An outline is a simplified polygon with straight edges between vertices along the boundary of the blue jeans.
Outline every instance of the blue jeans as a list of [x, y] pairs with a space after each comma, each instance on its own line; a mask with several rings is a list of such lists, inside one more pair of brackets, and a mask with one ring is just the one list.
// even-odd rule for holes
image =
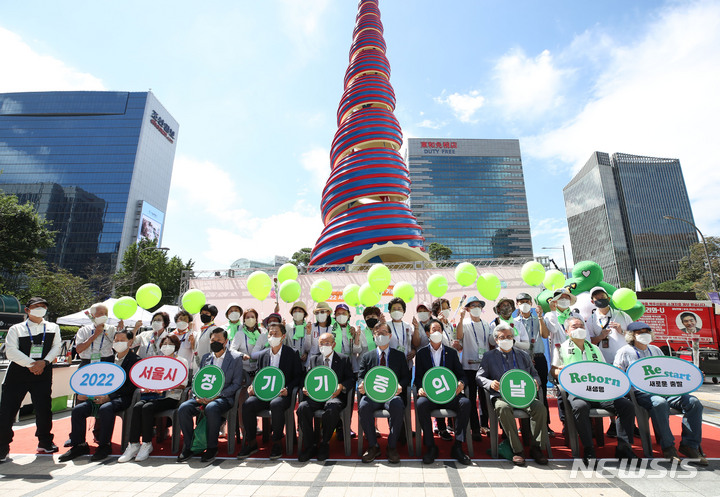
[[674, 445], [674, 438], [669, 425], [670, 407], [683, 412], [681, 444], [691, 448], [698, 449], [700, 445], [702, 436], [702, 419], [703, 407], [701, 403], [696, 397], [689, 395], [666, 397], [650, 394], [636, 390], [635, 397], [639, 405], [648, 411], [652, 422], [656, 437], [662, 449], [666, 449]]
[[[223, 416], [228, 412], [233, 405], [232, 400], [223, 397], [219, 397], [204, 406], [204, 413], [206, 418], [207, 438], [207, 449], [217, 448], [219, 431]], [[178, 410], [179, 423], [183, 436], [184, 449], [190, 450], [192, 444], [194, 429], [194, 417], [199, 416], [201, 404], [194, 399], [189, 399], [180, 406]]]

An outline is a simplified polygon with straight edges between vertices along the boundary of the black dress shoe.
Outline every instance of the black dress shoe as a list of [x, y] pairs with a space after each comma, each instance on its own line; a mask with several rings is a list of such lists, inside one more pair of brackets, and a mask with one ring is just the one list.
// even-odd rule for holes
[[329, 445], [326, 443], [322, 443], [318, 446], [317, 455], [317, 460], [320, 462], [324, 461], [328, 459], [330, 450], [329, 449]]
[[423, 464], [433, 464], [438, 455], [439, 451], [438, 447], [434, 444], [423, 454]]
[[462, 447], [462, 442], [456, 441], [453, 445], [450, 455], [459, 462], [464, 465], [468, 465], [472, 462], [468, 455], [463, 452]]
[[585, 448], [584, 451], [583, 459], [583, 463], [587, 466], [589, 465], [590, 461], [596, 459], [595, 449], [592, 447], [588, 448]]
[[444, 429], [446, 430], [440, 430], [438, 434], [439, 434], [440, 438], [445, 441], [452, 441], [453, 439], [452, 435], [448, 429]]
[[543, 453], [540, 447], [536, 445], [532, 445], [530, 449], [530, 456], [534, 459], [537, 464], [542, 465], [548, 465], [548, 460]]
[[306, 462], [310, 460], [312, 458], [316, 456], [317, 452], [317, 448], [314, 444], [299, 453], [298, 458], [298, 462]]
[[399, 454], [397, 448], [389, 448], [388, 446], [387, 451], [387, 458], [389, 463], [393, 464], [397, 464], [401, 461], [400, 460]]
[[258, 446], [256, 441], [253, 441], [246, 444], [237, 455], [237, 458], [242, 460], [247, 458], [254, 453], [258, 452]]
[[9, 444], [8, 446], [4, 446], [0, 447], [0, 463], [7, 461], [9, 453]]
[[363, 454], [362, 459], [362, 463], [369, 463], [375, 460], [375, 458], [379, 457], [381, 453], [380, 447], [376, 444], [375, 446], [369, 447], [367, 451]]
[[112, 448], [110, 444], [103, 444], [98, 446], [95, 452], [91, 457], [90, 460], [94, 462], [100, 461], [106, 459], [112, 452]]
[[188, 449], [184, 449], [178, 456], [177, 458], [177, 462], [184, 462], [188, 460], [193, 457], [194, 454], [192, 450]]
[[67, 448], [68, 447], [72, 447], [72, 441], [71, 439], [67, 439], [64, 443], [63, 446]]
[[59, 451], [59, 449], [54, 443], [50, 442], [40, 442], [39, 444], [38, 442], [37, 452], [39, 453], [43, 453], [50, 454], [55, 453]]
[[218, 452], [218, 448], [207, 448], [203, 453], [201, 457], [201, 462], [206, 463], [210, 463], [214, 461], [216, 457]]
[[79, 444], [72, 447], [65, 453], [61, 455], [58, 459], [59, 462], [66, 462], [81, 456], [89, 454], [89, 447], [86, 442], [82, 444]]
[[276, 442], [272, 444], [272, 447], [271, 452], [269, 458], [270, 460], [274, 460], [278, 459], [283, 456], [282, 455], [282, 447], [280, 443]]

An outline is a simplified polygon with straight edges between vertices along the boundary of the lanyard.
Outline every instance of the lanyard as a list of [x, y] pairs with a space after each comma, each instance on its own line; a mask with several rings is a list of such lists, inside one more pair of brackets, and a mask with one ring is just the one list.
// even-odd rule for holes
[[[38, 345], [34, 343], [34, 338], [31, 332], [28, 322], [26, 320], [26, 326], [32, 343], [36, 345]], [[43, 324], [43, 333], [42, 340], [40, 344], [41, 345], [43, 345], [45, 340], [46, 334], [46, 326], [47, 325]]]
[[[474, 323], [471, 321], [471, 325], [473, 330], [473, 334], [475, 337], [478, 348], [480, 348], [480, 341], [478, 337], [477, 333], [474, 327]], [[483, 342], [485, 346], [485, 347], [482, 348], [486, 348], [487, 336], [485, 336]]]
[[[319, 323], [316, 324], [317, 330], [317, 335], [318, 339], [319, 337], [322, 333], [320, 333], [320, 327]], [[330, 328], [330, 326], [326, 326], [325, 329], [325, 333], [329, 332]]]
[[[402, 336], [403, 334], [402, 347], [404, 348], [406, 343], [407, 337], [406, 333], [405, 332], [404, 323], [402, 326]], [[397, 339], [399, 344], [400, 344], [400, 337], [397, 332], [395, 327], [394, 322], [391, 321], [391, 325], [393, 329], [393, 331]]]
[[[507, 372], [509, 368], [509, 363], [506, 358], [506, 354], [505, 354], [501, 352], [501, 357], [503, 362], [504, 372]], [[515, 350], [513, 348], [512, 352], [513, 360], [513, 369], [517, 369]]]
[[[105, 334], [103, 330], [103, 334], [101, 338], [100, 351], [102, 351], [102, 347], [104, 342]], [[91, 342], [91, 354], [93, 353], [94, 349], [94, 342], [95, 341]]]
[[[639, 351], [636, 347], [633, 347], [633, 348], [635, 351], [637, 358], [640, 359], [641, 357]], [[647, 357], [649, 357], [653, 354], [650, 354], [650, 350], [649, 348], [645, 350], [647, 350], [649, 354]]]
[[611, 322], [612, 317], [613, 317], [611, 312], [609, 312], [607, 316], [607, 320], [605, 324], [603, 326], [602, 324], [600, 314], [599, 312], [597, 318], [598, 320], [598, 324], [601, 325], [601, 329], [604, 330], [608, 327], [610, 322]]
[[[521, 317], [521, 321], [524, 326], [528, 332], [531, 340], [535, 340], [534, 331], [534, 322], [532, 316], [528, 317], [530, 318], [525, 318]], [[528, 325], [528, 321], [530, 325], [529, 327]]]
[[[440, 365], [444, 367], [445, 363], [445, 361], [444, 346], [441, 346], [441, 363]], [[433, 350], [431, 346], [430, 349], [431, 348], [430, 353], [431, 351], [431, 361], [434, 368], [436, 365], [434, 359], [434, 348]]]

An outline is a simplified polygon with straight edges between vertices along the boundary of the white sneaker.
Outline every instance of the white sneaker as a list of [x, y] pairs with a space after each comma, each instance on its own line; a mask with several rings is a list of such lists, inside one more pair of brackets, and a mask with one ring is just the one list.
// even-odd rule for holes
[[118, 462], [122, 463], [130, 461], [137, 455], [141, 447], [141, 443], [129, 443], [124, 453], [119, 457]]
[[146, 460], [153, 451], [153, 446], [151, 442], [144, 442], [141, 447], [135, 458], [135, 462], [140, 462]]

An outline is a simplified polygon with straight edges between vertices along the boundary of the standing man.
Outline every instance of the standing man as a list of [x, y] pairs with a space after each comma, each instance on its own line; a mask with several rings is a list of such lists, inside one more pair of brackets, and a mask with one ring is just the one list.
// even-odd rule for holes
[[568, 335], [566, 334], [565, 325], [566, 320], [572, 317], [583, 319], [580, 314], [569, 308], [576, 303], [577, 299], [568, 289], [562, 288], [554, 291], [553, 296], [548, 302], [551, 311], [545, 314], [543, 318], [549, 331], [551, 348], [550, 349], [553, 354], [553, 347], [557, 348], [567, 339]]
[[102, 303], [95, 303], [90, 307], [89, 312], [93, 324], [81, 327], [76, 334], [76, 350], [81, 360], [80, 367], [92, 363], [101, 361], [110, 362], [114, 362], [113, 343], [116, 327], [107, 324], [108, 316], [108, 308]]
[[9, 451], [9, 447], [14, 435], [12, 427], [24, 397], [30, 393], [36, 416], [36, 428], [35, 435], [39, 441], [37, 451], [41, 453], [55, 453], [59, 448], [53, 443], [51, 402], [52, 380], [52, 363], [59, 353], [62, 341], [59, 326], [44, 320], [48, 307], [47, 301], [40, 297], [31, 297], [24, 308], [29, 319], [10, 327], [6, 339], [6, 356], [10, 362], [2, 387], [2, 396], [0, 400], [0, 462], [6, 461]]
[[608, 295], [603, 287], [598, 286], [591, 289], [591, 298], [592, 302], [596, 307], [586, 321], [586, 327], [588, 331], [591, 343], [599, 347], [607, 363], [613, 363], [617, 352], [621, 348], [627, 345], [625, 338], [625, 334], [630, 324], [634, 321], [624, 312], [610, 307], [610, 301]]
[[[211, 352], [210, 344], [211, 342], [211, 336], [218, 327], [214, 324], [214, 320], [218, 313], [217, 307], [212, 304], [204, 304], [200, 311], [200, 317], [202, 324], [199, 332], [190, 336], [191, 344], [194, 349], [195, 362], [198, 366], [205, 355]], [[188, 366], [192, 368], [192, 363]]]
[[513, 330], [515, 342], [515, 347], [519, 348], [526, 351], [530, 349], [530, 340], [527, 331], [521, 322], [515, 321], [512, 316], [515, 310], [515, 303], [511, 298], [503, 297], [497, 300], [494, 310], [498, 317], [497, 317], [490, 323], [491, 331], [498, 325], [503, 322], [507, 323]]

